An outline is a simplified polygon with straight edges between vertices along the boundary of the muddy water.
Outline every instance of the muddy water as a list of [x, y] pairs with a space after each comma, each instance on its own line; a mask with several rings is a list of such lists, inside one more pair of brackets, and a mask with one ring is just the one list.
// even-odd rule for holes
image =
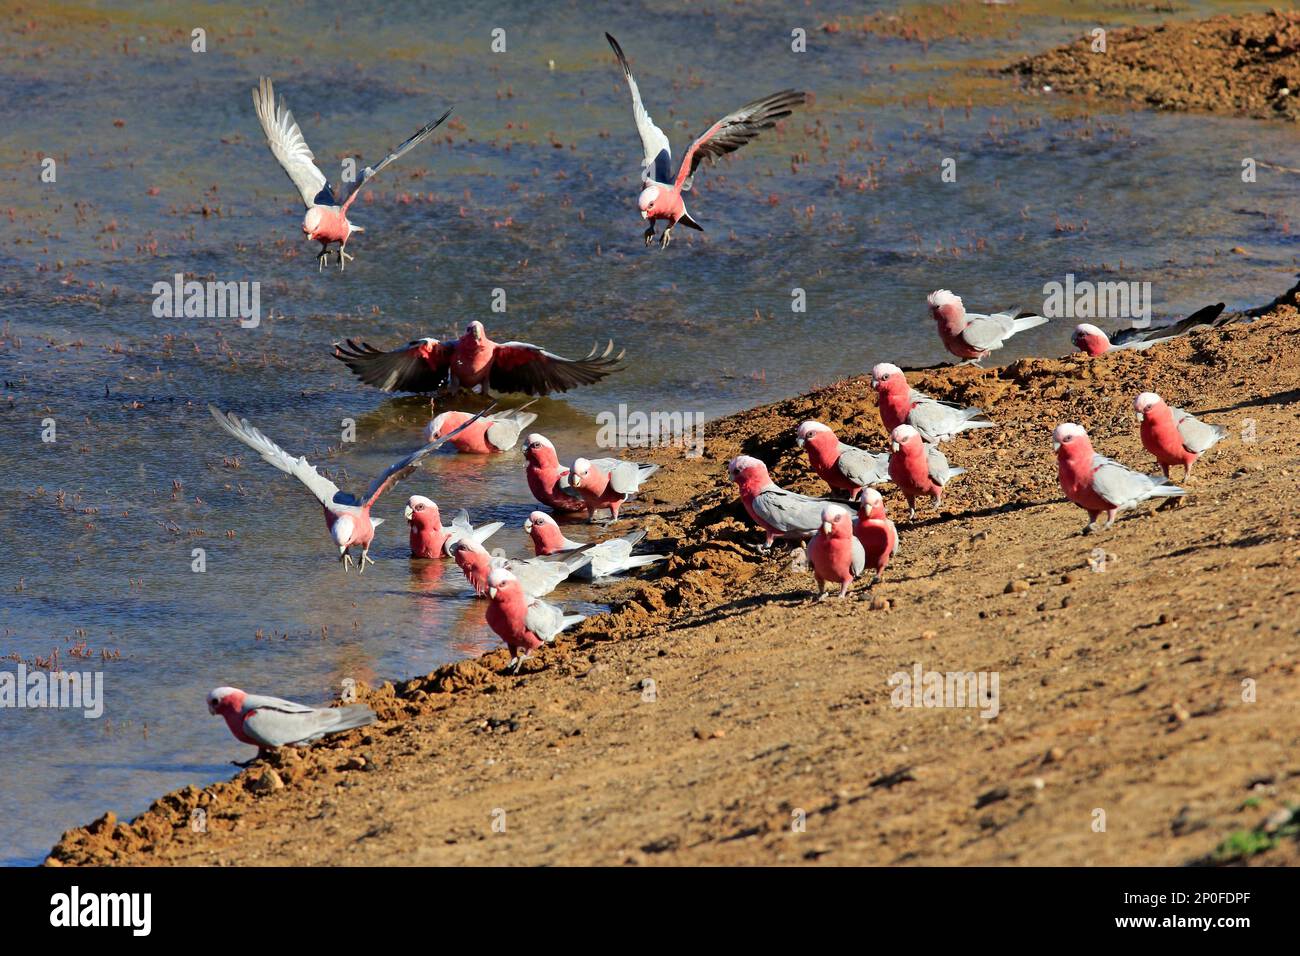
[[[0, 653], [8, 670], [58, 651], [63, 668], [103, 672], [106, 699], [101, 719], [59, 710], [0, 710], [0, 861], [35, 862], [64, 829], [111, 809], [128, 816], [171, 787], [217, 779], [248, 754], [204, 708], [204, 692], [222, 682], [311, 701], [330, 700], [344, 679], [399, 678], [496, 644], [457, 569], [407, 560], [401, 502], [414, 492], [508, 526], [492, 543], [519, 552], [529, 503], [517, 452], [487, 461], [441, 453], [381, 505], [376, 568], [346, 578], [331, 557], [319, 510], [302, 489], [223, 437], [206, 415], [208, 400], [238, 410], [286, 447], [360, 486], [418, 442], [428, 404], [359, 387], [329, 355], [330, 342], [353, 335], [386, 347], [419, 335], [450, 335], [477, 317], [501, 338], [523, 338], [572, 355], [612, 336], [632, 361], [606, 384], [538, 403], [539, 424], [567, 458], [595, 452], [595, 416], [620, 406], [713, 416], [863, 371], [879, 360], [927, 364], [943, 360], [923, 299], [935, 287], [957, 289], [972, 306], [1041, 305], [1043, 282], [1064, 277], [1150, 282], [1157, 318], [1216, 301], [1253, 305], [1282, 287], [1295, 269], [1297, 202], [1277, 175], [1240, 182], [1243, 156], [1294, 166], [1294, 128], [1200, 116], [1084, 111], [1040, 91], [1025, 92], [982, 68], [1084, 33], [1099, 15], [1087, 5], [962, 6], [955, 33], [924, 11], [860, 29], [875, 4], [657, 4], [648, 8], [465, 4], [446, 12], [403, 3], [339, 17], [335, 7], [64, 6], [59, 19], [34, 7], [9, 7], [0, 41], [0, 144], [16, 174], [1, 181], [0, 528]], [[787, 85], [815, 91], [816, 105], [730, 162], [702, 174], [688, 203], [705, 234], [683, 233], [670, 251], [643, 250], [635, 207], [638, 149], [624, 85], [600, 33], [607, 28], [624, 42], [650, 110], [678, 145], [736, 104]], [[365, 228], [346, 272], [317, 273], [295, 194], [263, 144], [248, 98], [259, 72], [274, 76], [331, 179], [348, 154], [369, 160], [453, 103], [455, 121], [377, 181], [353, 215]], [[155, 318], [151, 288], [176, 274], [260, 283], [261, 324], [246, 329], [230, 318]], [[1069, 321], [1017, 337], [1007, 356], [1067, 352]], [[599, 608], [601, 591], [571, 587], [558, 595], [572, 607]], [[793, 28], [808, 31], [807, 53], [790, 52]], [[892, 36], [900, 24], [921, 30], [925, 44]], [[206, 53], [191, 51], [193, 28], [206, 29]], [[940, 180], [945, 157], [956, 159], [956, 183]], [[44, 156], [55, 158], [55, 182], [40, 181]], [[345, 418], [356, 421], [356, 442], [341, 443]], [[505, 30], [505, 52], [490, 51], [495, 28]], [[495, 289], [505, 290], [506, 312], [491, 311]]]

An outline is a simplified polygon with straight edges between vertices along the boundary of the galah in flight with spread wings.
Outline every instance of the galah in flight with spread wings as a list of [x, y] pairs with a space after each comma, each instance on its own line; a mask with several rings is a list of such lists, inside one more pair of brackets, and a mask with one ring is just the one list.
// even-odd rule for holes
[[348, 211], [364, 186], [388, 165], [428, 137], [452, 113], [450, 108], [440, 117], [422, 128], [397, 147], [374, 167], [366, 166], [355, 183], [342, 183], [339, 197], [335, 196], [324, 174], [315, 164], [314, 156], [282, 96], [277, 107], [272, 80], [263, 76], [252, 93], [255, 110], [272, 152], [299, 192], [307, 210], [302, 221], [302, 230], [308, 239], [321, 243], [321, 249], [317, 256], [319, 272], [328, 258], [330, 245], [337, 243], [338, 262], [342, 270], [353, 257], [345, 252], [351, 233], [366, 231], [348, 220]]
[[807, 100], [804, 92], [787, 89], [754, 101], [734, 111], [712, 125], [689, 146], [675, 177], [672, 170], [671, 147], [666, 134], [654, 123], [643, 104], [638, 87], [620, 45], [609, 33], [606, 37], [622, 68], [631, 94], [634, 116], [643, 147], [641, 178], [644, 187], [637, 201], [642, 218], [648, 222], [645, 237], [646, 247], [654, 240], [656, 222], [663, 219], [668, 224], [660, 239], [660, 248], [666, 248], [671, 240], [671, 231], [679, 222], [690, 228], [703, 229], [686, 211], [683, 194], [691, 190], [694, 173], [706, 157], [714, 164], [721, 156], [739, 149], [757, 137], [762, 130], [769, 129]]
[[260, 753], [291, 745], [305, 746], [325, 736], [369, 725], [377, 719], [375, 713], [365, 705], [355, 704], [332, 708], [314, 708], [276, 697], [249, 694], [237, 688], [224, 686], [210, 690], [207, 699], [209, 713], [223, 717], [232, 735], [241, 742], [258, 747]]

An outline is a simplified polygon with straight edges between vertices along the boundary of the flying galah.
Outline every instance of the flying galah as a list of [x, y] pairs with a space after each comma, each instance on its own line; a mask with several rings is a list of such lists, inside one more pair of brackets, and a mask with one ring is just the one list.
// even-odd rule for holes
[[355, 704], [332, 708], [314, 708], [271, 696], [251, 695], [235, 687], [221, 686], [210, 691], [207, 697], [209, 713], [223, 717], [232, 735], [242, 742], [259, 748], [259, 753], [290, 745], [305, 746], [327, 735], [367, 726], [376, 720], [376, 714], [366, 705]]
[[586, 505], [574, 489], [570, 488], [568, 481], [569, 469], [560, 466], [556, 450], [552, 442], [540, 434], [534, 433], [527, 436], [523, 449], [526, 461], [525, 476], [529, 489], [538, 502], [562, 513], [574, 513], [586, 510]]
[[[480, 418], [469, 428], [457, 435], [451, 442], [459, 453], [486, 454], [503, 452], [514, 448], [523, 429], [536, 420], [537, 414], [522, 410], [532, 402], [523, 406]], [[446, 411], [436, 416], [427, 427], [425, 433], [425, 441], [432, 441], [456, 429], [473, 417], [471, 413], [456, 411]]]
[[258, 87], [252, 91], [254, 108], [272, 152], [299, 192], [307, 209], [301, 229], [308, 239], [321, 243], [321, 249], [317, 256], [319, 272], [328, 257], [330, 244], [338, 243], [338, 259], [341, 270], [353, 258], [345, 249], [351, 233], [366, 231], [347, 219], [348, 211], [363, 187], [383, 169], [429, 136], [452, 113], [450, 108], [440, 117], [422, 128], [396, 148], [373, 168], [366, 165], [356, 183], [342, 183], [340, 195], [336, 198], [323, 173], [314, 163], [314, 156], [282, 96], [277, 108], [272, 80], [261, 76]]
[[834, 502], [803, 495], [780, 488], [771, 479], [766, 465], [760, 460], [750, 456], [743, 455], [733, 458], [727, 465], [728, 475], [737, 485], [743, 506], [751, 518], [765, 532], [765, 541], [760, 550], [768, 550], [776, 539], [795, 540], [807, 540], [820, 528], [822, 508]]
[[1157, 393], [1143, 392], [1135, 400], [1135, 409], [1142, 420], [1140, 431], [1143, 446], [1159, 461], [1164, 477], [1169, 478], [1170, 466], [1181, 465], [1185, 467], [1184, 481], [1189, 480], [1192, 467], [1197, 459], [1226, 436], [1228, 432], [1223, 427], [1204, 423], [1182, 409], [1168, 406]]
[[569, 468], [568, 485], [577, 492], [588, 511], [589, 521], [594, 521], [596, 512], [603, 508], [608, 508], [612, 514], [611, 522], [617, 520], [620, 507], [638, 491], [643, 483], [659, 469], [658, 465], [647, 465], [611, 458], [603, 458], [592, 460], [577, 458]]
[[840, 442], [829, 427], [819, 422], [805, 421], [797, 429], [797, 444], [806, 451], [811, 468], [834, 490], [849, 490], [851, 499], [856, 498], [864, 487], [890, 481], [888, 470], [889, 453], [872, 453]]
[[503, 522], [493, 522], [475, 528], [470, 524], [468, 513], [462, 509], [454, 517], [450, 527], [443, 527], [439, 510], [435, 502], [425, 496], [413, 495], [408, 500], [405, 510], [405, 517], [410, 528], [409, 539], [411, 558], [439, 558], [450, 555], [450, 546], [456, 541], [468, 537], [480, 545], [503, 526]]
[[898, 549], [898, 537], [895, 523], [887, 518], [882, 496], [874, 489], [866, 489], [859, 503], [858, 519], [854, 523], [854, 534], [864, 549], [867, 567], [875, 570], [874, 583], [883, 579], [883, 574]]
[[810, 540], [808, 546], [808, 555], [818, 587], [818, 601], [826, 597], [828, 584], [840, 584], [839, 599], [845, 597], [852, 582], [862, 574], [866, 566], [866, 555], [862, 543], [854, 536], [853, 521], [850, 511], [840, 505], [828, 504], [822, 508], [820, 527]]
[[292, 456], [254, 427], [233, 413], [224, 413], [210, 404], [209, 411], [225, 431], [255, 451], [268, 463], [279, 470], [296, 478], [315, 496], [322, 506], [330, 535], [338, 549], [345, 572], [352, 562], [348, 549], [355, 546], [361, 550], [357, 565], [360, 574], [368, 563], [375, 563], [368, 555], [375, 528], [384, 520], [370, 518], [371, 508], [380, 495], [414, 471], [425, 457], [451, 438], [455, 432], [426, 445], [391, 465], [377, 478], [362, 497], [341, 491], [333, 482], [323, 476], [303, 457]]
[[1076, 326], [1071, 342], [1081, 351], [1093, 356], [1117, 349], [1128, 349], [1141, 350], [1191, 332], [1220, 326], [1244, 318], [1240, 312], [1224, 315], [1225, 303], [1218, 303], [1201, 308], [1191, 315], [1176, 322], [1158, 326], [1150, 325], [1144, 328], [1119, 329], [1112, 338], [1095, 325], [1086, 323]]
[[916, 518], [915, 499], [921, 496], [933, 497], [936, 509], [941, 506], [943, 490], [948, 481], [966, 471], [962, 468], [950, 468], [946, 458], [937, 446], [924, 443], [916, 428], [903, 424], [896, 427], [891, 434], [892, 452], [889, 464], [889, 476], [903, 493], [909, 505], [909, 521]]
[[489, 574], [486, 584], [486, 593], [490, 600], [486, 615], [489, 626], [508, 645], [514, 657], [508, 664], [516, 673], [523, 661], [529, 658], [532, 651], [546, 643], [552, 643], [560, 632], [585, 619], [585, 615], [566, 615], [561, 608], [529, 595], [515, 575], [505, 568], [495, 568]]
[[[1094, 452], [1086, 431], [1075, 423], [1062, 423], [1053, 432], [1053, 443], [1057, 453], [1059, 482], [1067, 498], [1087, 511], [1090, 519], [1083, 533], [1110, 527], [1119, 513], [1128, 510], [1149, 499], [1160, 497], [1175, 497], [1185, 495], [1185, 490], [1169, 483], [1168, 479], [1145, 475]], [[1107, 522], [1099, 527], [1096, 522], [1101, 514], [1107, 515]]]
[[551, 559], [537, 557], [529, 559], [509, 559], [489, 554], [481, 545], [463, 538], [450, 544], [450, 553], [479, 597], [487, 596], [489, 575], [494, 568], [504, 568], [513, 574], [530, 597], [542, 597], [552, 592], [557, 586], [591, 560], [586, 551], [575, 552], [561, 558]]
[[701, 161], [707, 158], [714, 164], [723, 155], [735, 151], [755, 139], [761, 131], [774, 127], [777, 121], [789, 116], [794, 108], [807, 102], [805, 92], [787, 89], [752, 102], [727, 115], [712, 125], [689, 146], [674, 179], [672, 170], [671, 147], [667, 136], [652, 120], [642, 102], [638, 87], [620, 45], [609, 33], [606, 37], [622, 68], [631, 94], [634, 117], [643, 147], [640, 177], [644, 188], [638, 199], [639, 214], [649, 223], [644, 235], [646, 247], [654, 240], [656, 222], [664, 219], [668, 224], [660, 240], [660, 248], [666, 248], [671, 240], [671, 231], [679, 222], [688, 227], [702, 231], [702, 227], [686, 212], [683, 193], [691, 190], [693, 178]]
[[929, 295], [927, 300], [932, 319], [936, 320], [940, 337], [948, 351], [959, 358], [977, 363], [992, 352], [1002, 347], [1006, 340], [1019, 332], [1047, 323], [1048, 318], [1028, 313], [1005, 312], [988, 315], [967, 313], [960, 297], [947, 290], [937, 290]]
[[361, 381], [385, 391], [420, 392], [449, 392], [478, 389], [482, 394], [515, 392], [539, 396], [597, 382], [618, 369], [624, 351], [612, 356], [613, 342], [597, 355], [597, 345], [583, 359], [569, 359], [527, 342], [496, 343], [488, 338], [482, 322], [471, 321], [460, 338], [443, 342], [431, 337], [419, 339], [393, 351], [383, 351], [353, 339], [334, 345], [334, 357], [343, 362]]
[[541, 511], [533, 511], [525, 521], [524, 529], [530, 536], [538, 556], [548, 556], [573, 551], [584, 547], [591, 560], [574, 571], [574, 577], [590, 580], [614, 575], [667, 559], [664, 555], [632, 555], [632, 549], [647, 535], [645, 530], [636, 531], [622, 537], [587, 546], [567, 538], [553, 518]]
[[988, 420], [980, 409], [972, 407], [963, 408], [955, 404], [939, 401], [909, 387], [901, 368], [888, 363], [879, 363], [872, 369], [872, 386], [877, 394], [879, 412], [886, 430], [891, 433], [901, 424], [908, 424], [917, 430], [927, 443], [934, 444], [949, 440], [963, 430], [995, 427], [995, 423]]

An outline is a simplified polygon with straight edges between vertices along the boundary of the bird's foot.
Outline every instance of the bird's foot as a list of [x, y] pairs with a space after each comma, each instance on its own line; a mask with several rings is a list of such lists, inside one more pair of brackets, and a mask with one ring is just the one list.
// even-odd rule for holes
[[323, 248], [317, 255], [318, 265], [318, 273], [323, 272], [323, 266], [327, 259], [329, 254], [327, 249]]
[[349, 554], [345, 550], [341, 555], [340, 560], [343, 566], [345, 574], [353, 562]]
[[820, 603], [827, 598], [828, 592], [823, 589], [819, 591], [816, 598], [816, 602]]
[[660, 241], [660, 246], [661, 250], [667, 248], [671, 241], [671, 237], [672, 227], [670, 227], [663, 232]]
[[508, 662], [507, 667], [512, 673], [517, 673], [522, 662], [520, 657], [516, 656]]
[[648, 248], [654, 240], [655, 236], [655, 227], [652, 223], [646, 230], [644, 234], [645, 242], [645, 246]]
[[346, 261], [351, 261], [355, 258], [346, 252], [341, 246], [338, 252], [338, 259], [341, 271], [345, 270], [345, 265]]
[[262, 759], [262, 754], [260, 750], [257, 755], [245, 761], [231, 761], [231, 764], [237, 767], [246, 769]]
[[368, 551], [363, 551], [361, 555], [361, 560], [359, 564], [359, 572], [363, 572], [365, 567], [367, 564], [374, 565], [376, 562], [368, 556]]

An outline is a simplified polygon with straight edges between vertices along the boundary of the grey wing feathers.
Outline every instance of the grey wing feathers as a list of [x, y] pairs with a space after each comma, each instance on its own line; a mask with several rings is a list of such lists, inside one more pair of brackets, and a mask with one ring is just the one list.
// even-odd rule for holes
[[[307, 708], [294, 704], [295, 710], [287, 710], [277, 706], [260, 706], [246, 717], [243, 723], [245, 732], [264, 746], [277, 747], [293, 744], [307, 744], [327, 735], [368, 725], [376, 719], [374, 712], [364, 705], [352, 705], [336, 708]], [[248, 713], [247, 702], [244, 713]]]
[[584, 615], [565, 615], [560, 607], [534, 598], [529, 604], [525, 616], [525, 624], [538, 638], [548, 643], [552, 642], [557, 635], [568, 627], [584, 619]]
[[293, 457], [245, 420], [238, 417], [233, 413], [225, 413], [210, 404], [208, 410], [226, 432], [258, 453], [262, 459], [277, 469], [298, 479], [324, 505], [354, 507], [360, 504], [353, 496], [342, 492], [333, 482], [323, 476], [303, 457]]
[[440, 125], [447, 119], [453, 108], [448, 108], [440, 117], [418, 130], [410, 137], [393, 150], [374, 167], [365, 167], [357, 182], [348, 192], [349, 197], [357, 192], [387, 166], [405, 154], [429, 136]]
[[942, 487], [950, 479], [964, 473], [966, 469], [950, 467], [945, 455], [934, 445], [927, 445], [926, 450], [930, 477]]
[[366, 503], [372, 503], [383, 493], [415, 470], [423, 459], [468, 427], [478, 419], [490, 413], [495, 408], [494, 404], [481, 411], [457, 428], [411, 453], [391, 465], [372, 483], [363, 500]]
[[1186, 411], [1175, 407], [1171, 409], [1177, 429], [1185, 447], [1188, 451], [1198, 454], [1203, 453], [1225, 437], [1228, 432], [1223, 427], [1202, 422]]
[[639, 490], [641, 484], [659, 469], [659, 465], [642, 465], [632, 462], [609, 458], [592, 460], [591, 464], [608, 473], [610, 477], [610, 485], [618, 494], [630, 495]]
[[258, 86], [252, 93], [255, 110], [272, 152], [299, 192], [306, 207], [336, 204], [324, 174], [314, 163], [314, 156], [282, 97], [277, 108], [273, 85], [270, 78], [260, 77]]
[[1150, 476], [1133, 470], [1111, 459], [1095, 454], [1094, 461], [1095, 469], [1091, 485], [1098, 495], [1113, 507], [1122, 510], [1130, 508], [1149, 498], [1178, 496], [1186, 493], [1183, 489], [1171, 484], [1162, 476]]
[[643, 183], [657, 182], [663, 184], [672, 184], [671, 147], [665, 133], [653, 122], [644, 105], [637, 85], [621, 47], [611, 34], [605, 35], [623, 70], [632, 98], [634, 117], [643, 148], [643, 158], [641, 168], [641, 178]]
[[770, 488], [755, 497], [752, 503], [753, 510], [770, 526], [785, 534], [809, 536], [817, 531], [821, 523], [821, 511], [828, 501], [821, 499], [816, 499], [778, 488]]
[[991, 350], [999, 348], [1005, 339], [1012, 335], [1013, 319], [1008, 315], [979, 316], [969, 315], [969, 323], [961, 334], [964, 341], [973, 347], [983, 350]]
[[713, 164], [721, 156], [736, 150], [755, 139], [762, 130], [772, 128], [778, 120], [789, 116], [794, 108], [807, 102], [805, 92], [786, 89], [747, 104], [724, 117], [697, 138], [688, 150], [690, 169], [679, 171], [679, 177], [686, 173], [681, 187], [684, 192], [692, 188], [693, 177], [702, 161], [707, 157]]
[[865, 550], [860, 540], [855, 536], [850, 538], [852, 551], [851, 554], [851, 572], [854, 578], [858, 577], [864, 572], [866, 565], [866, 555]]
[[889, 453], [873, 453], [849, 446], [842, 446], [840, 456], [837, 462], [837, 470], [857, 486], [867, 486], [890, 481], [888, 471]]

